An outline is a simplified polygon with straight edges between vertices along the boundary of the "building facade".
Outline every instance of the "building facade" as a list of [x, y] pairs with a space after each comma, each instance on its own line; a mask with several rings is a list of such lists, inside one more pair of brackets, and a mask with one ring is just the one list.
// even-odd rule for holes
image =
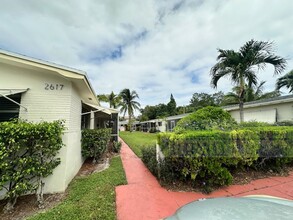
[[[282, 96], [274, 98], [261, 100], [250, 102], [244, 103], [244, 121], [257, 121], [262, 122], [273, 123], [285, 121], [293, 121], [293, 95], [288, 95], [286, 96]], [[238, 122], [240, 122], [240, 114], [238, 105], [232, 105], [230, 106], [226, 106], [222, 108], [229, 112], [234, 119]]]
[[118, 137], [118, 111], [101, 107], [94, 91], [87, 77], [85, 72], [65, 67], [55, 64], [0, 50], [0, 121], [6, 121], [12, 118], [20, 118], [32, 122], [64, 120], [65, 126], [65, 130], [62, 138], [65, 145], [57, 156], [61, 158], [61, 164], [55, 169], [53, 174], [45, 179], [45, 193], [63, 192], [73, 178], [78, 172], [84, 161], [81, 155], [81, 132], [82, 128], [112, 127], [114, 139]]

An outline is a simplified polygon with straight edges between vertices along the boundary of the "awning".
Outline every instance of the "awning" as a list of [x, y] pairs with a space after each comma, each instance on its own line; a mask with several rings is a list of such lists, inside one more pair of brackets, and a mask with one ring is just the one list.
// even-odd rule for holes
[[8, 100], [14, 103], [23, 108], [27, 111], [27, 108], [22, 105], [14, 100], [8, 97], [11, 95], [13, 95], [26, 92], [29, 89], [0, 89], [0, 97], [3, 97]]
[[16, 94], [21, 93], [23, 93], [27, 91], [29, 89], [0, 89], [0, 96], [7, 96]]
[[[99, 112], [98, 111], [106, 113], [106, 114], [111, 115], [112, 113], [110, 110], [104, 107], [99, 106], [90, 104], [88, 103], [83, 103], [86, 105], [94, 109], [93, 111], [95, 112]], [[82, 113], [82, 115], [91, 113], [89, 112], [85, 112], [87, 113]]]

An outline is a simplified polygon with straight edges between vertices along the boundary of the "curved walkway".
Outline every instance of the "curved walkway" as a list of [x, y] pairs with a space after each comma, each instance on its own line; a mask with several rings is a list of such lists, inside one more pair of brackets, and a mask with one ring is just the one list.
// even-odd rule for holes
[[208, 198], [232, 196], [257, 195], [255, 194], [275, 196], [293, 200], [293, 173], [292, 171], [288, 177], [275, 177], [257, 180], [245, 185], [234, 185], [223, 188], [208, 195], [194, 192], [171, 192], [161, 187], [157, 180], [144, 165], [140, 158], [137, 157], [124, 141], [122, 141], [121, 156], [122, 161], [128, 183], [129, 184], [116, 187], [116, 200], [117, 216], [118, 220], [157, 220], [171, 215], [180, 207], [192, 201], [202, 198]]

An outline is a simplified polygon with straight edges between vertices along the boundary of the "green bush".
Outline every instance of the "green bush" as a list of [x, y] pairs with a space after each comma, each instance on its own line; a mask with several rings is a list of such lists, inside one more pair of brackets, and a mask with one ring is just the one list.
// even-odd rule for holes
[[265, 122], [249, 121], [247, 122], [243, 122], [239, 123], [238, 127], [240, 128], [244, 128], [257, 127], [264, 127], [271, 126], [271, 124]]
[[[181, 176], [180, 178], [200, 181], [204, 183], [205, 187], [227, 185], [231, 183], [232, 177], [228, 169], [231, 166], [237, 166], [240, 162], [244, 164], [250, 164], [257, 159], [256, 150], [259, 141], [252, 131], [235, 132], [211, 131], [191, 131], [181, 134], [170, 133], [160, 134], [159, 137], [159, 143], [167, 159], [167, 166], [172, 165], [169, 169], [174, 175], [174, 172], [179, 172]], [[162, 163], [162, 167], [166, 164]], [[163, 170], [168, 168], [162, 168]]]
[[158, 164], [156, 158], [156, 147], [154, 146], [146, 146], [141, 149], [142, 156], [141, 158], [144, 163], [148, 168], [151, 172], [152, 173], [156, 176], [158, 175]]
[[116, 153], [119, 153], [121, 149], [122, 143], [119, 141], [113, 141], [113, 146], [112, 151]]
[[5, 189], [6, 191], [5, 196], [8, 202], [4, 210], [8, 211], [13, 208], [18, 197], [24, 194], [39, 190], [37, 194], [40, 205], [43, 203], [43, 191], [42, 191], [44, 184], [42, 179], [50, 175], [53, 171], [60, 163], [60, 158], [56, 158], [56, 156], [63, 145], [62, 140], [62, 133], [64, 129], [63, 125], [61, 121], [49, 122], [32, 123], [21, 121], [13, 121], [9, 122], [4, 122], [0, 123], [0, 190]]
[[273, 125], [280, 126], [293, 126], [293, 120], [287, 120], [285, 121], [277, 122]]
[[230, 130], [234, 128], [237, 124], [237, 123], [231, 116], [228, 112], [219, 107], [215, 107], [209, 106], [204, 108], [200, 109], [193, 113], [185, 117], [178, 122], [175, 128], [175, 132], [179, 133], [183, 131], [190, 130], [215, 130], [213, 129], [222, 130]]
[[259, 168], [272, 169], [277, 171], [284, 167], [287, 164], [293, 162], [293, 127], [281, 127], [269, 126], [271, 127], [255, 128], [249, 128], [257, 133], [260, 139], [260, 144], [261, 146], [258, 151], [259, 158], [255, 165]]
[[103, 154], [106, 150], [110, 141], [111, 137], [111, 129], [107, 128], [105, 129], [86, 129], [82, 131], [82, 156], [87, 158], [92, 156], [94, 164], [98, 159], [100, 159]]
[[289, 163], [293, 162], [293, 127], [272, 127], [259, 127], [240, 130], [235, 130], [227, 132], [217, 130], [211, 131], [190, 131], [183, 133], [163, 133], [158, 135], [158, 142], [165, 156], [165, 161], [161, 163], [160, 171], [165, 171], [161, 174], [161, 178], [168, 181], [168, 178], [173, 178], [183, 180], [190, 180], [196, 182], [201, 182], [207, 188], [215, 187], [225, 185], [229, 185], [232, 181], [232, 176], [230, 171], [240, 167], [254, 166], [256, 168], [261, 168], [265, 167], [278, 169]]

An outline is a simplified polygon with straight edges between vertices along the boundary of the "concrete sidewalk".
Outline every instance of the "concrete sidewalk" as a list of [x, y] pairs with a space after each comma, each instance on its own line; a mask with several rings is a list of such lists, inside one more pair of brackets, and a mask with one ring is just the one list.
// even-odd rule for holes
[[122, 140], [121, 157], [122, 161], [128, 183], [129, 184], [116, 187], [116, 200], [117, 216], [118, 220], [157, 220], [171, 215], [180, 207], [192, 201], [202, 198], [209, 198], [233, 196], [256, 195], [267, 195], [280, 197], [293, 200], [293, 173], [292, 171], [288, 177], [275, 177], [257, 180], [245, 185], [234, 185], [223, 188], [208, 195], [194, 192], [174, 192], [168, 191], [161, 187], [157, 180], [149, 171], [142, 162]]

